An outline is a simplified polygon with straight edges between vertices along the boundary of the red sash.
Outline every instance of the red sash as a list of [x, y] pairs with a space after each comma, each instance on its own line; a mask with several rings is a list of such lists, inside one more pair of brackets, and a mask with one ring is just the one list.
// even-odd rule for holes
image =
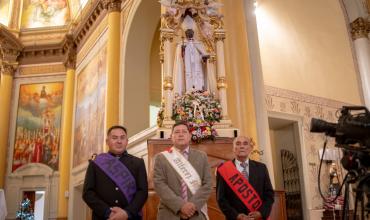
[[246, 178], [238, 171], [232, 161], [227, 161], [217, 169], [217, 171], [222, 177], [228, 185], [248, 209], [248, 210], [252, 212], [258, 210], [258, 208], [262, 205], [262, 201], [260, 197], [255, 190], [250, 184]]

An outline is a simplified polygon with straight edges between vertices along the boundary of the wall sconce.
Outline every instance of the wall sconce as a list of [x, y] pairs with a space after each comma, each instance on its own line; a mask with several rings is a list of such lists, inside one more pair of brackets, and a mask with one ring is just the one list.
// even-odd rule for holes
[[[326, 149], [324, 154], [323, 161], [324, 161], [329, 164], [329, 163], [333, 163], [331, 162], [338, 160], [340, 157], [338, 149], [332, 148], [328, 149]], [[323, 150], [323, 149], [319, 149], [319, 158], [321, 161]]]

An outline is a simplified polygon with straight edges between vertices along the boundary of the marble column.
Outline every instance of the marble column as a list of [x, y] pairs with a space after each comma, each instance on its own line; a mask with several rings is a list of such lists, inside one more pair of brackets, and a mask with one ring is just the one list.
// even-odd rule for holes
[[106, 117], [106, 129], [114, 125], [119, 123], [119, 84], [119, 78], [120, 48], [120, 28], [121, 4], [122, 0], [105, 0], [104, 3], [105, 8], [108, 10], [108, 31], [107, 54], [107, 72], [106, 105], [105, 113]]
[[368, 21], [361, 17], [359, 17], [350, 24], [351, 28], [352, 38], [354, 42], [355, 51], [357, 60], [358, 68], [360, 73], [361, 79], [364, 102], [367, 108], [370, 109], [370, 43], [368, 35], [370, 29], [370, 25]]
[[58, 219], [67, 219], [68, 213], [68, 199], [66, 196], [69, 190], [70, 164], [71, 159], [72, 133], [73, 110], [74, 96], [75, 75], [76, 61], [76, 46], [73, 42], [73, 39], [71, 35], [66, 35], [66, 40], [67, 58], [64, 64], [67, 70], [64, 91], [63, 108], [62, 110], [63, 114], [61, 128], [62, 133], [61, 134], [60, 150], [59, 163], [59, 171], [60, 175], [59, 180], [58, 203]]

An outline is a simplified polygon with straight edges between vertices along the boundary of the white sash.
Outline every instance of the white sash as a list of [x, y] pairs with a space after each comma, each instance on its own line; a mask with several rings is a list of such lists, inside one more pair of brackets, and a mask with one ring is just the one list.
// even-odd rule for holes
[[[170, 164], [180, 176], [182, 179], [186, 184], [192, 194], [194, 195], [199, 188], [200, 188], [202, 183], [199, 175], [192, 165], [189, 162], [186, 158], [173, 147], [169, 150], [172, 152], [167, 151], [163, 151], [162, 153], [168, 161]], [[205, 203], [205, 205], [201, 208], [201, 212], [205, 215], [206, 219], [209, 220], [209, 219], [207, 211], [207, 203]]]

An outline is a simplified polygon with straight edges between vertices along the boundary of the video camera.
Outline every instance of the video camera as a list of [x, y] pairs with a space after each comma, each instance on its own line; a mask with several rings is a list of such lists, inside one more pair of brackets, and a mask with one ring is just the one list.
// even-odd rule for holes
[[[311, 132], [320, 133], [325, 133], [327, 136], [334, 137], [336, 142], [336, 146], [344, 149], [344, 156], [341, 161], [344, 168], [348, 170], [357, 169], [361, 167], [366, 169], [370, 168], [370, 113], [365, 106], [343, 106], [340, 111], [341, 114], [338, 120], [338, 123], [331, 123], [320, 119], [312, 118], [311, 123]], [[356, 114], [350, 114], [354, 111], [363, 111]], [[360, 164], [354, 162], [354, 159], [359, 159]]]
[[[346, 198], [348, 198], [348, 183], [357, 183], [355, 209], [355, 214], [357, 209], [357, 202], [361, 201], [363, 209], [362, 210], [361, 219], [365, 219], [364, 213], [367, 212], [369, 218], [370, 208], [370, 114], [367, 108], [362, 106], [343, 106], [340, 111], [340, 115], [338, 119], [338, 123], [331, 123], [320, 119], [312, 118], [310, 132], [325, 133], [327, 136], [334, 137], [336, 142], [336, 146], [342, 148], [343, 152], [343, 156], [341, 160], [342, 165], [348, 172], [344, 181], [346, 184], [344, 216], [348, 216], [348, 202], [346, 202]], [[364, 196], [365, 194], [367, 198], [367, 205], [364, 206], [365, 201]], [[353, 114], [353, 112], [357, 112], [357, 114]], [[321, 168], [321, 161], [320, 163], [320, 170]], [[325, 150], [326, 141], [324, 148]]]

